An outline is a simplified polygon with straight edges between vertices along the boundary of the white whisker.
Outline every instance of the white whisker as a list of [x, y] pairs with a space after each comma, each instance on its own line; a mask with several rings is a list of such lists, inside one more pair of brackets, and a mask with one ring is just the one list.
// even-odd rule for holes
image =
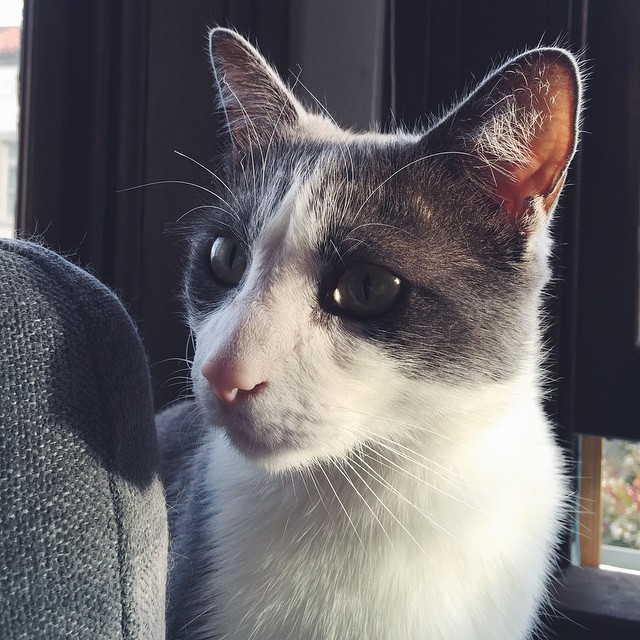
[[203, 209], [212, 210], [218, 210], [222, 211], [227, 212], [227, 210], [220, 207], [216, 207], [211, 205], [199, 205], [192, 208], [185, 212], [186, 213], [181, 214], [179, 218], [177, 218], [176, 222], [180, 222], [184, 218], [191, 213], [195, 211]]
[[[379, 482], [383, 486], [390, 491], [404, 502], [413, 508], [435, 527], [461, 544], [465, 544], [464, 543], [437, 521], [423, 510], [412, 502], [392, 485], [387, 480], [362, 458], [360, 458], [361, 461], [369, 470], [371, 477]], [[420, 548], [424, 551], [421, 545], [419, 545], [413, 536], [403, 527]]]
[[224, 180], [223, 180], [213, 171], [207, 167], [203, 164], [191, 157], [179, 151], [175, 150], [174, 149], [174, 153], [192, 162], [203, 169], [211, 176], [215, 179], [235, 198], [235, 194], [234, 193]]
[[228, 202], [223, 197], [211, 190], [201, 185], [187, 181], [177, 180], [164, 180], [160, 181], [155, 181], [120, 189], [117, 190], [117, 193], [121, 193], [154, 186], [163, 185], [180, 185], [189, 186], [201, 190], [218, 199], [228, 206], [230, 206]]
[[[342, 475], [355, 492], [365, 505], [375, 520], [378, 524], [391, 545], [393, 548], [393, 543], [386, 530], [383, 524], [380, 520], [375, 512], [371, 507], [364, 496], [362, 495], [348, 475], [340, 466], [338, 463], [334, 466]], [[369, 486], [366, 482], [351, 465], [349, 460], [345, 459], [346, 464], [350, 466], [358, 478], [371, 490]]]
[[[403, 455], [408, 460], [415, 464], [423, 467], [439, 477], [452, 483], [451, 476], [456, 477], [459, 481], [464, 481], [464, 476], [456, 472], [451, 468], [421, 454], [411, 447], [404, 445], [398, 441], [370, 430], [365, 430], [362, 426], [361, 429], [379, 445], [399, 455]], [[398, 447], [404, 451], [409, 453], [426, 463], [426, 465], [420, 463], [420, 461], [405, 454], [395, 448]], [[436, 468], [440, 470], [436, 472]]]
[[372, 227], [379, 227], [391, 230], [399, 234], [403, 234], [408, 236], [412, 239], [420, 239], [415, 234], [405, 229], [392, 225], [384, 223], [376, 222], [369, 222], [367, 223], [361, 223], [354, 227], [345, 238], [345, 240], [350, 240], [352, 235], [361, 229]]
[[[366, 448], [381, 459], [379, 462], [388, 469], [397, 471], [409, 477], [432, 490], [443, 495], [447, 498], [459, 503], [471, 509], [480, 513], [485, 513], [477, 507], [463, 500], [457, 496], [418, 476], [410, 471], [404, 466], [395, 462], [381, 453], [371, 445], [364, 442], [362, 446]], [[376, 443], [403, 459], [432, 473], [433, 470], [417, 462], [410, 457], [402, 453], [395, 450], [389, 446], [381, 443]], [[445, 481], [456, 486], [452, 480], [441, 474], [435, 474]]]
[[366, 547], [348, 511], [344, 505], [338, 493], [331, 482], [322, 465], [318, 465], [318, 469], [322, 472], [328, 484], [336, 498], [340, 506], [352, 528], [365, 553], [367, 552]]
[[[422, 545], [418, 542], [414, 536], [385, 503], [376, 493], [372, 491], [373, 496], [382, 507], [392, 518], [410, 538], [418, 547], [423, 553], [427, 553], [426, 552]], [[389, 485], [390, 486], [385, 487], [393, 491], [402, 497], [400, 493], [396, 491]], [[351, 463], [355, 462], [352, 458]], [[372, 477], [376, 479], [373, 475]], [[384, 487], [384, 483], [382, 483]]]

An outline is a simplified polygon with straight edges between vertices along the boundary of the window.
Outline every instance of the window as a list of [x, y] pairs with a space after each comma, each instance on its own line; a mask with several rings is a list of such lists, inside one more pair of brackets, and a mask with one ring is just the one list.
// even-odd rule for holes
[[580, 504], [579, 525], [579, 549], [580, 563], [585, 566], [615, 568], [640, 572], [640, 443], [617, 439], [604, 439], [592, 436], [581, 436]]
[[613, 439], [604, 441], [604, 448], [602, 482], [603, 522], [601, 564], [628, 569], [640, 572], [640, 443]]
[[0, 6], [0, 237], [14, 236], [17, 187], [18, 90], [22, 12], [22, 0], [4, 0]]

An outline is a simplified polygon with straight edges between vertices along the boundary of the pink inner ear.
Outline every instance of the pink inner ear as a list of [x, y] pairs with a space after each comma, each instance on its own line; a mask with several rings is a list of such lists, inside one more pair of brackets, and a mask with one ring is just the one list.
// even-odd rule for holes
[[556, 65], [545, 73], [548, 82], [543, 85], [544, 89], [533, 96], [534, 108], [539, 109], [541, 116], [534, 132], [527, 145], [529, 151], [527, 163], [502, 165], [501, 172], [493, 171], [493, 179], [498, 197], [514, 223], [520, 222], [527, 212], [531, 198], [541, 196], [546, 214], [550, 213], [558, 198], [575, 145], [575, 125], [576, 103], [575, 86], [565, 67]]
[[254, 144], [267, 144], [278, 132], [296, 125], [299, 115], [299, 105], [285, 85], [258, 51], [248, 42], [235, 33], [223, 28], [213, 29], [210, 35], [210, 51], [212, 64], [218, 88], [220, 102], [227, 119], [228, 130], [238, 150], [245, 152]]

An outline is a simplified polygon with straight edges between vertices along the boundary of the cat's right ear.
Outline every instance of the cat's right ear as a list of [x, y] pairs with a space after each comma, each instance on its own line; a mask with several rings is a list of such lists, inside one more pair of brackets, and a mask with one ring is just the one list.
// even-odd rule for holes
[[209, 34], [209, 44], [210, 58], [217, 87], [219, 105], [225, 116], [227, 129], [231, 139], [232, 147], [237, 151], [247, 153], [251, 147], [268, 145], [273, 138], [293, 129], [304, 113], [304, 109], [262, 55], [246, 40], [234, 31], [223, 28], [213, 28]]
[[496, 201], [513, 225], [526, 235], [548, 220], [554, 208], [565, 180], [568, 166], [576, 150], [581, 102], [580, 69], [574, 57], [567, 51], [556, 48], [541, 48], [524, 53], [507, 63], [491, 75], [434, 129], [432, 137], [441, 141], [443, 151], [455, 154], [466, 169], [467, 176]]

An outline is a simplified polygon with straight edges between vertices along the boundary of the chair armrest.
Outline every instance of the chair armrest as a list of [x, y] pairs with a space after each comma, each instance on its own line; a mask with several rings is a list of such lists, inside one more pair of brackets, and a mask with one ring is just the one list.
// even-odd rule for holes
[[167, 552], [166, 504], [157, 471], [158, 456], [147, 362], [137, 331], [118, 299], [93, 277], [38, 244], [0, 240], [0, 502], [0, 638], [163, 638]]

